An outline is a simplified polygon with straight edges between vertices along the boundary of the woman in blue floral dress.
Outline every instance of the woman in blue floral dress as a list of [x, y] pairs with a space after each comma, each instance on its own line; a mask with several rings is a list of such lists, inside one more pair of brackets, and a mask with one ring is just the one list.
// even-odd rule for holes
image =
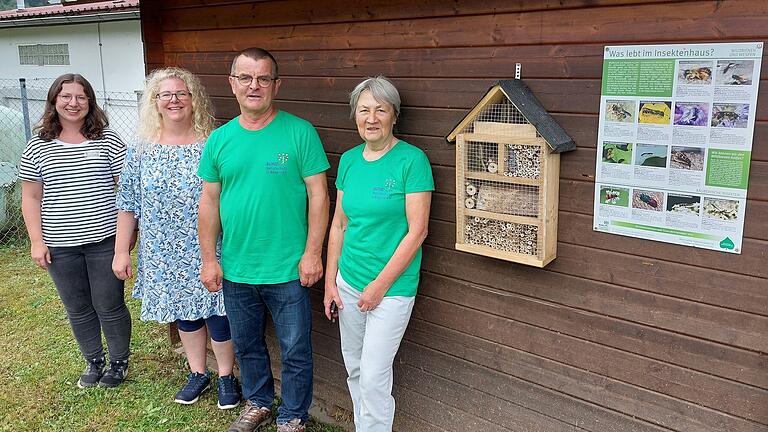
[[209, 292], [200, 281], [201, 258], [197, 235], [198, 203], [203, 186], [196, 173], [204, 143], [214, 126], [210, 101], [198, 79], [191, 72], [178, 68], [166, 68], [155, 71], [148, 76], [144, 93], [140, 102], [139, 139], [137, 145], [129, 147], [124, 168], [120, 178], [117, 197], [118, 219], [113, 270], [117, 277], [124, 280], [132, 276], [130, 253], [130, 242], [133, 231], [140, 228], [137, 276], [132, 296], [142, 299], [141, 319], [167, 323], [176, 322], [190, 368], [187, 383], [175, 396], [175, 403], [194, 404], [210, 386], [210, 374], [206, 368], [207, 342], [209, 332], [218, 367], [218, 408], [229, 409], [238, 405], [241, 398], [238, 384], [233, 375], [234, 352], [224, 307], [223, 294]]

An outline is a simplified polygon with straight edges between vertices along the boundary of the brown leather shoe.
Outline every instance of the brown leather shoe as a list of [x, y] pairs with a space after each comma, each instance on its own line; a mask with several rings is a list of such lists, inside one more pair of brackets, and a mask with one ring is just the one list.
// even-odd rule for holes
[[305, 432], [305, 425], [300, 419], [296, 418], [286, 423], [277, 425], [277, 432]]
[[265, 407], [258, 407], [253, 405], [251, 401], [247, 401], [245, 406], [238, 417], [230, 426], [227, 432], [252, 432], [257, 428], [267, 423], [271, 422], [271, 412], [269, 408]]

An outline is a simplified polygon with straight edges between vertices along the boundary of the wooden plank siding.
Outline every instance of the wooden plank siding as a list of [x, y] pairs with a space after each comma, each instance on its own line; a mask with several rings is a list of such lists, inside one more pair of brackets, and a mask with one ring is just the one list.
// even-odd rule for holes
[[[168, 0], [141, 3], [147, 70], [166, 65], [182, 66], [197, 73], [213, 98], [218, 119], [223, 122], [239, 114], [226, 77], [235, 52], [250, 45], [268, 48], [278, 59], [282, 81], [278, 107], [309, 120], [317, 127], [332, 166], [328, 174], [332, 198], [339, 155], [361, 142], [346, 105], [348, 92], [365, 76], [383, 74], [392, 78], [404, 100], [396, 135], [424, 149], [432, 164], [436, 185], [422, 267], [422, 280], [413, 315], [395, 364], [396, 431], [734, 431], [768, 431], [768, 153], [768, 62], [763, 61], [757, 110], [742, 254], [736, 255], [594, 232], [592, 228], [596, 143], [604, 45], [768, 41], [768, 2], [757, 0], [724, 1], [624, 0], [364, 0], [352, 4], [346, 1], [275, 0], [271, 1]], [[443, 138], [497, 79], [511, 79], [518, 61], [528, 86], [577, 143], [577, 150], [561, 155], [558, 258], [543, 270], [455, 251], [455, 149]], [[322, 317], [322, 285], [312, 288], [315, 365], [315, 404], [334, 414], [351, 410], [336, 326]]]

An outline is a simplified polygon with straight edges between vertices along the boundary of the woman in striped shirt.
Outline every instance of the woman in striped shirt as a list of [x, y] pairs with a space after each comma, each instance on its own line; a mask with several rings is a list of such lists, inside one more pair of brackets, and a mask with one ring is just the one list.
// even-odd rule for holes
[[[73, 333], [87, 364], [77, 384], [80, 388], [97, 386], [114, 387], [122, 383], [127, 373], [131, 330], [131, 318], [124, 301], [124, 284], [111, 271], [116, 229], [115, 187], [127, 148], [115, 133], [107, 129], [108, 123], [105, 113], [98, 107], [93, 89], [89, 82], [79, 74], [64, 74], [55, 80], [48, 92], [44, 114], [22, 157], [19, 176], [22, 181], [22, 212], [31, 243], [31, 255], [37, 265], [49, 271], [68, 316]], [[101, 339], [102, 330], [106, 339], [110, 361], [107, 367]]]

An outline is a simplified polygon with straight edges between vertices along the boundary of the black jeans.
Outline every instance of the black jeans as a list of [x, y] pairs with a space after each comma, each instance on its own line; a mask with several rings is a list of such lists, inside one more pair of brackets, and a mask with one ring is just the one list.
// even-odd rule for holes
[[103, 357], [104, 351], [101, 340], [102, 329], [106, 340], [111, 361], [128, 360], [131, 331], [131, 317], [124, 300], [124, 282], [115, 277], [111, 269], [115, 240], [113, 235], [99, 242], [69, 247], [49, 247], [52, 261], [48, 269], [67, 313], [75, 338], [85, 359], [91, 360]]

